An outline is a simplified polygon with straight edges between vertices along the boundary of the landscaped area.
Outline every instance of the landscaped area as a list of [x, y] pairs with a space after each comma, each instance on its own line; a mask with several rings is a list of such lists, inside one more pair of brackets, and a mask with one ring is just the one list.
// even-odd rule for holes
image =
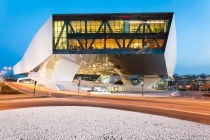
[[198, 139], [210, 139], [210, 129], [209, 125], [202, 124], [178, 119], [155, 115], [126, 111], [111, 109], [92, 107], [82, 107], [74, 106], [58, 107], [52, 106], [54, 107], [39, 107], [20, 109], [0, 111], [0, 116], [0, 126], [0, 139], [76, 139], [80, 140], [83, 139], [106, 140], [112, 140], [116, 139], [120, 140], [129, 139]]
[[18, 94], [22, 94], [22, 93], [16, 90], [15, 90], [9, 86], [4, 83], [0, 83], [0, 94], [7, 95]]

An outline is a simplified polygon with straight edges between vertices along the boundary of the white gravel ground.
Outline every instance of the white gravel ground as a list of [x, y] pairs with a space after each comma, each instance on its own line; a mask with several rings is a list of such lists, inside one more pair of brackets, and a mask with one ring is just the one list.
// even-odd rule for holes
[[191, 139], [203, 140], [210, 140], [210, 125], [206, 125], [177, 119], [154, 115], [145, 114], [141, 113], [109, 109], [92, 107], [87, 107], [69, 106], [67, 107], [40, 107], [10, 110], [0, 111], [0, 140], [19, 140], [34, 139], [38, 140], [43, 139], [48, 139], [75, 140], [73, 139], [82, 140], [130, 140], [153, 139], [167, 139], [165, 140], [174, 139], [172, 140], [182, 139], [193, 140]]

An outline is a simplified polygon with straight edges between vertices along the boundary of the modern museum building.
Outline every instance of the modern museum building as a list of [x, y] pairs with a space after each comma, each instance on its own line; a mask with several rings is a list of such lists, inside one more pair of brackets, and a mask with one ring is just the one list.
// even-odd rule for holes
[[54, 14], [49, 18], [35, 35], [29, 45], [21, 60], [13, 67], [14, 74], [21, 74], [26, 73], [28, 77], [19, 78], [18, 82], [25, 79], [30, 79], [37, 82], [37, 84], [42, 85], [49, 89], [56, 90], [67, 90], [76, 91], [79, 85], [83, 90], [94, 89], [101, 89], [95, 87], [102, 87], [110, 91], [140, 91], [143, 83], [145, 90], [154, 90], [157, 82], [164, 77], [172, 77], [176, 64], [176, 35], [175, 18], [173, 12], [165, 12], [161, 13], [114, 13], [82, 14]]

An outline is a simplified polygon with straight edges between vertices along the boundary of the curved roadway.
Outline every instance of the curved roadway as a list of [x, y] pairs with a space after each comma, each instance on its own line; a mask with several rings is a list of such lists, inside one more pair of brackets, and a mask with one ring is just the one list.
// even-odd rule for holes
[[[11, 109], [31, 107], [46, 106], [89, 106], [110, 108], [117, 109], [146, 113], [160, 115], [170, 117], [187, 120], [206, 124], [210, 124], [210, 100], [191, 99], [191, 100], [184, 98], [179, 97], [163, 98], [147, 98], [127, 96], [107, 95], [90, 95], [86, 93], [84, 94], [79, 94], [72, 92], [73, 93], [61, 92], [53, 92], [53, 97], [48, 97], [48, 92], [44, 89], [37, 89], [34, 97], [33, 94], [33, 87], [27, 86], [20, 84], [12, 83], [8, 83], [9, 85], [18, 90], [27, 93], [19, 96], [0, 96], [0, 110], [4, 110]], [[19, 98], [25, 98], [23, 99], [17, 99]]]

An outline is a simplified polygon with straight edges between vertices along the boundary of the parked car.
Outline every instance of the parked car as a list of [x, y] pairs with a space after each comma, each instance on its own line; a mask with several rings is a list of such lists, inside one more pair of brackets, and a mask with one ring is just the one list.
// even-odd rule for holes
[[94, 91], [105, 92], [107, 91], [107, 88], [105, 87], [94, 87]]

